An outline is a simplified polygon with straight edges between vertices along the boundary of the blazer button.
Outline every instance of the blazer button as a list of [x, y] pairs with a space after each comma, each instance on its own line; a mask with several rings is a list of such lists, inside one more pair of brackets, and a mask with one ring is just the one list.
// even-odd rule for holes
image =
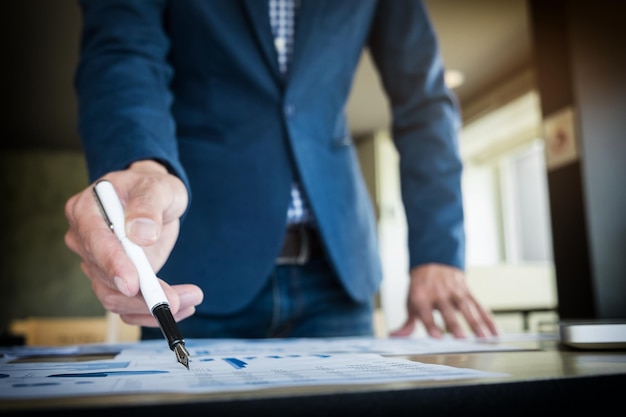
[[291, 104], [288, 104], [284, 106], [284, 114], [286, 117], [290, 117], [294, 115], [295, 113], [295, 106]]

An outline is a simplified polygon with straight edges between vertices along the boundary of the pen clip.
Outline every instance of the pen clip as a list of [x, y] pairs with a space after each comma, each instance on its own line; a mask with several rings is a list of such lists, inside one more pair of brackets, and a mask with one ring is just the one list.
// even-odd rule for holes
[[114, 225], [110, 218], [109, 218], [98, 193], [95, 186], [94, 186], [92, 190], [93, 193], [97, 204], [102, 215], [109, 228], [113, 231], [114, 231]]

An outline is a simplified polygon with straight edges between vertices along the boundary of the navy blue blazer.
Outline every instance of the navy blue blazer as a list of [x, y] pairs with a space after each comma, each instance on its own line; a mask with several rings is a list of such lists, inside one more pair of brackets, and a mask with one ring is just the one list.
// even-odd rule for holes
[[422, 2], [410, 0], [302, 0], [297, 23], [294, 54], [288, 75], [281, 77], [270, 27], [267, 0], [105, 0], [81, 0], [83, 19], [80, 59], [75, 78], [79, 107], [79, 130], [92, 182], [109, 171], [119, 170], [140, 159], [159, 160], [184, 181], [191, 195], [175, 248], [158, 276], [171, 283], [196, 283], [206, 295], [198, 311], [215, 314], [231, 313], [245, 306], [263, 286], [271, 272], [284, 236], [292, 180], [298, 177], [309, 200], [329, 258], [348, 294], [356, 300], [372, 299], [382, 278], [373, 208], [363, 180], [344, 111], [359, 58], [364, 48], [369, 47], [391, 105], [393, 139], [399, 152], [402, 194], [408, 221], [409, 268], [429, 261], [464, 267], [464, 239], [460, 179], [462, 167], [457, 148], [458, 113], [455, 98], [445, 86], [437, 42]]

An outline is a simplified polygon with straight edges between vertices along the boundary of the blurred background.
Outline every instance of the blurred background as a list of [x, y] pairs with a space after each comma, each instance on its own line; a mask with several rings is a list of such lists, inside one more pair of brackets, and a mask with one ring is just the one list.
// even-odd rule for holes
[[[500, 327], [507, 332], [534, 331], [561, 318], [626, 318], [626, 186], [626, 142], [625, 137], [626, 85], [623, 76], [625, 30], [620, 18], [626, 15], [624, 3], [610, 0], [424, 0], [437, 33], [449, 83], [458, 98], [463, 118], [460, 147], [465, 167], [463, 182], [466, 217], [468, 280], [479, 298], [494, 311]], [[78, 55], [80, 13], [75, 0], [3, 0], [0, 4], [2, 39], [2, 143], [0, 147], [0, 185], [2, 225], [0, 236], [0, 334], [8, 338], [22, 334], [29, 344], [58, 344], [110, 340], [137, 335], [103, 311], [80, 268], [79, 259], [64, 246], [63, 237], [67, 226], [63, 211], [65, 200], [89, 184], [76, 130], [76, 103], [72, 82]], [[406, 227], [400, 198], [396, 154], [388, 133], [389, 114], [386, 100], [368, 54], [364, 51], [347, 109], [361, 164], [376, 208], [385, 278], [378, 299], [378, 332], [382, 335], [403, 323], [407, 276]]]

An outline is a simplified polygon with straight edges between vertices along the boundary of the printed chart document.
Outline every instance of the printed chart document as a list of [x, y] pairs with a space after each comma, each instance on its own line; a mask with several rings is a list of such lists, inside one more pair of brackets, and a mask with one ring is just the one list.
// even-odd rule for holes
[[419, 339], [332, 338], [328, 339], [268, 339], [256, 340], [224, 339], [189, 339], [186, 345], [190, 353], [190, 371], [176, 362], [166, 344], [161, 340], [122, 344], [84, 345], [58, 348], [17, 348], [0, 350], [0, 399], [26, 399], [111, 394], [162, 393], [212, 393], [292, 386], [357, 384], [474, 378], [499, 378], [506, 374], [440, 365], [422, 363], [386, 355], [409, 355], [413, 354], [509, 350], [513, 348], [492, 343], [450, 339]]

